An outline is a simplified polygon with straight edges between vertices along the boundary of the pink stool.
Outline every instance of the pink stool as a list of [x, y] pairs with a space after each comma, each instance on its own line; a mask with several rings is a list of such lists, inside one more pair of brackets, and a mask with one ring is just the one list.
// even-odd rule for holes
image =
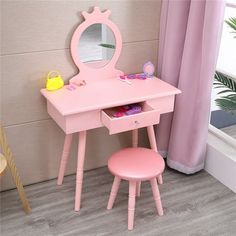
[[110, 195], [108, 204], [106, 209], [112, 209], [118, 190], [120, 183], [121, 179], [128, 180], [129, 182], [129, 190], [128, 213], [128, 229], [132, 231], [133, 227], [135, 206], [136, 187], [140, 181], [150, 180], [153, 194], [158, 214], [161, 216], [163, 215], [163, 210], [156, 178], [161, 175], [164, 170], [165, 164], [163, 158], [156, 152], [150, 149], [144, 148], [134, 147], [136, 148], [126, 148], [119, 151], [113, 154], [110, 158], [108, 162], [108, 168], [113, 175], [115, 176]]

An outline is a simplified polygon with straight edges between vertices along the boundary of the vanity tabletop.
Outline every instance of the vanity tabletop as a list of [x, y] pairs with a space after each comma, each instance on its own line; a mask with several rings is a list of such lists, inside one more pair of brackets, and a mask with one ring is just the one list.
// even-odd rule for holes
[[84, 86], [76, 87], [76, 90], [68, 90], [66, 86], [59, 90], [55, 91], [48, 91], [45, 89], [41, 89], [42, 94], [63, 116], [70, 115], [93, 110], [102, 109], [113, 107], [121, 105], [134, 103], [144, 101], [151, 99], [173, 95], [181, 93], [181, 91], [173, 86], [155, 77], [145, 79], [141, 80], [137, 79], [129, 80], [133, 84], [129, 84], [116, 78], [107, 79], [102, 81], [89, 83]]

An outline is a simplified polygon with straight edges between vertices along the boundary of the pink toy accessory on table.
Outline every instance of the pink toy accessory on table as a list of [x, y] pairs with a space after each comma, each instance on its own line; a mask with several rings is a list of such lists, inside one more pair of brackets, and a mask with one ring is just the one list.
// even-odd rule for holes
[[87, 85], [86, 84], [86, 82], [87, 81], [83, 80], [79, 82], [72, 82], [70, 83], [78, 87], [83, 86]]
[[66, 85], [65, 88], [70, 91], [72, 91], [76, 90], [76, 87], [72, 85]]
[[65, 86], [67, 90], [72, 91], [76, 90], [77, 87], [84, 86], [86, 85], [86, 81], [84, 80], [82, 80], [82, 81], [78, 83], [74, 82], [73, 82], [70, 84]]
[[123, 75], [121, 76], [120, 76], [117, 78], [123, 82], [125, 82], [130, 85], [132, 84], [127, 78], [127, 77]]
[[119, 76], [119, 79], [130, 84], [132, 83], [128, 80], [138, 79], [143, 80], [144, 80], [146, 79], [146, 75], [144, 74], [129, 74], [127, 75], [123, 75]]
[[146, 78], [145, 74], [130, 74], [125, 76], [129, 79], [138, 79], [145, 80]]
[[152, 77], [154, 74], [155, 70], [155, 66], [149, 61], [150, 62], [146, 62], [143, 67], [143, 71], [144, 73], [147, 77]]

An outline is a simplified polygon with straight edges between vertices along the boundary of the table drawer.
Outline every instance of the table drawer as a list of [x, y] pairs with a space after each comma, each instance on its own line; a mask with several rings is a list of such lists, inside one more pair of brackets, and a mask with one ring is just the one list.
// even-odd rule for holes
[[160, 115], [160, 110], [156, 109], [154, 109], [149, 105], [146, 104], [146, 103], [142, 103], [144, 104], [141, 104], [142, 110], [142, 112], [135, 114], [131, 115], [127, 115], [120, 117], [113, 117], [114, 112], [116, 111], [115, 108], [107, 109], [101, 111], [101, 120], [104, 125], [108, 128], [109, 132], [109, 134], [113, 134], [136, 129], [148, 126], [159, 123]]

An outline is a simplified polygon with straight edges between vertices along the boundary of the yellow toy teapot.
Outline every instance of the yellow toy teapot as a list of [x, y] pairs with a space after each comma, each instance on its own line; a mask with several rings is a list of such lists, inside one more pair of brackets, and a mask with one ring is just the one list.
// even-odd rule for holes
[[58, 90], [59, 89], [63, 87], [64, 86], [64, 82], [59, 72], [57, 71], [50, 71], [47, 76], [46, 89], [50, 91]]

